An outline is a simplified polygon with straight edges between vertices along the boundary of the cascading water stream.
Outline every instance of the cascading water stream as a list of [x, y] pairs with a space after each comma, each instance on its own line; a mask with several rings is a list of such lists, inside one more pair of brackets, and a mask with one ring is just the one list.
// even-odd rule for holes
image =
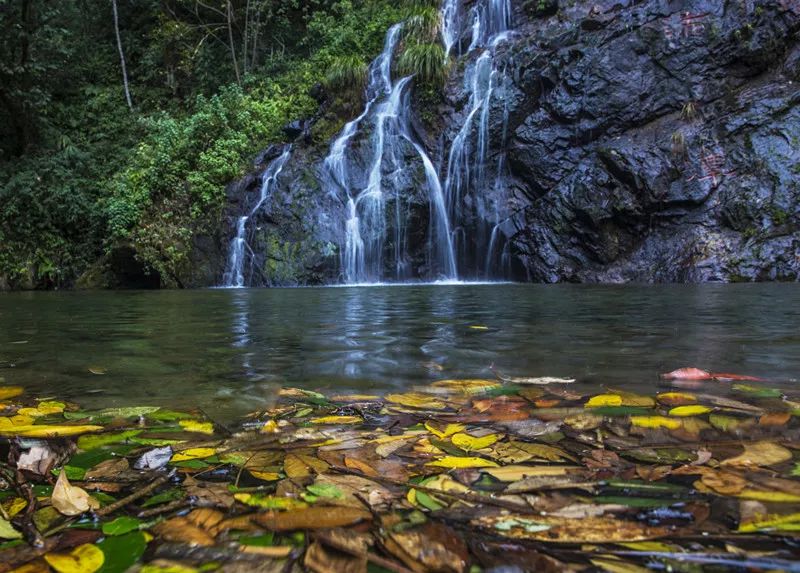
[[[449, 222], [442, 188], [436, 169], [411, 128], [410, 100], [407, 88], [412, 77], [407, 77], [391, 82], [391, 63], [400, 35], [402, 25], [398, 24], [388, 30], [382, 53], [371, 63], [364, 111], [355, 119], [347, 124], [334, 141], [324, 163], [336, 187], [329, 191], [344, 190], [347, 208], [341, 259], [343, 280], [349, 284], [378, 282], [384, 279], [384, 250], [388, 232], [386, 209], [387, 201], [394, 200], [393, 249], [395, 280], [402, 280], [406, 274], [407, 218], [404, 214], [401, 194], [397, 191], [392, 197], [384, 186], [387, 167], [395, 169], [389, 175], [393, 180], [405, 169], [402, 145], [410, 145], [422, 163], [427, 183], [430, 209], [430, 226], [429, 263], [443, 278], [454, 279], [457, 275]], [[373, 127], [369, 137], [373, 153], [369, 164], [366, 185], [359, 191], [348, 168], [348, 153], [353, 139], [363, 123]]]
[[274, 159], [267, 167], [262, 175], [262, 181], [258, 200], [248, 214], [240, 217], [237, 222], [236, 233], [230, 244], [227, 267], [223, 277], [223, 286], [239, 288], [245, 286], [245, 267], [247, 257], [252, 262], [253, 254], [246, 241], [247, 224], [251, 217], [258, 212], [270, 194], [273, 186], [289, 157], [291, 153], [291, 146], [287, 146], [281, 155]]
[[[465, 118], [450, 147], [445, 174], [444, 193], [448, 214], [453, 226], [453, 239], [456, 253], [463, 259], [469, 251], [478, 249], [470, 244], [466, 229], [469, 224], [468, 218], [471, 214], [484, 221], [488, 217], [484, 205], [484, 196], [488, 186], [485, 175], [489, 152], [489, 119], [493, 94], [505, 82], [505, 69], [497, 69], [495, 54], [497, 45], [506, 38], [511, 26], [511, 11], [510, 0], [485, 0], [472, 8], [472, 37], [467, 53], [484, 48], [467, 70], [464, 77], [466, 91], [469, 95]], [[494, 256], [500, 225], [494, 224], [483, 259], [476, 252], [477, 273], [483, 272], [488, 279], [492, 265], [490, 258]], [[445, 0], [442, 8], [443, 30], [452, 30], [458, 27], [458, 12], [451, 7], [450, 0]], [[502, 156], [498, 159], [497, 174], [493, 185], [499, 188], [504, 165]], [[474, 196], [470, 209], [478, 212], [466, 213], [464, 199], [471, 192]], [[507, 127], [507, 106], [504, 107], [503, 139], [505, 142]], [[473, 241], [479, 246], [485, 243], [479, 236]], [[493, 218], [500, 218], [496, 211]]]

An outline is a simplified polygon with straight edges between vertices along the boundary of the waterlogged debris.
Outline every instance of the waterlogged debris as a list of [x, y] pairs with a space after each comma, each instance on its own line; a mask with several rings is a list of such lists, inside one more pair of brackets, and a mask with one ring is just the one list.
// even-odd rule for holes
[[[587, 565], [625, 573], [645, 571], [654, 552], [672, 555], [750, 554], [757, 546], [760, 562], [783, 563], [800, 534], [800, 490], [798, 449], [800, 398], [790, 389], [763, 389], [752, 381], [708, 385], [709, 393], [661, 392], [653, 397], [610, 388], [602, 392], [576, 392], [551, 384], [467, 379], [441, 381], [386, 396], [329, 396], [308, 390], [287, 389], [275, 405], [246, 419], [239, 427], [220, 428], [198, 414], [132, 406], [89, 413], [55, 399], [6, 402], [0, 427], [45, 429], [93, 421], [97, 430], [75, 436], [7, 438], [10, 468], [0, 478], [13, 481], [24, 474], [27, 485], [14, 483], [0, 492], [0, 563], [14, 562], [37, 533], [51, 545], [29, 559], [33, 572], [60, 569], [39, 555], [61, 556], [61, 566], [90, 571], [98, 552], [104, 559], [97, 572], [206, 570], [212, 562], [223, 571], [249, 571], [259, 558], [275, 570], [364, 571], [368, 563], [387, 570], [462, 572], [522, 564], [548, 571], [584, 569]], [[33, 497], [22, 493], [31, 484]], [[55, 489], [47, 486], [58, 475]]]

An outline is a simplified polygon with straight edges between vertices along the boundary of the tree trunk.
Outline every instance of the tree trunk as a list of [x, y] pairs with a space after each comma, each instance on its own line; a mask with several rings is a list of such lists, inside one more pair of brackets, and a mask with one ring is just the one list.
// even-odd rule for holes
[[123, 48], [121, 40], [118, 15], [117, 0], [112, 0], [112, 5], [115, 31], [123, 79], [124, 90], [127, 103], [130, 110], [133, 111], [133, 106], [129, 88], [129, 84]]

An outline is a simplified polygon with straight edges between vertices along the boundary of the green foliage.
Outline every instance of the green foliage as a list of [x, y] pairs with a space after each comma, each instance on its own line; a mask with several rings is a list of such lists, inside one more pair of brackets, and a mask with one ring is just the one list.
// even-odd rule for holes
[[398, 59], [397, 66], [399, 72], [404, 75], [414, 75], [423, 82], [442, 83], [447, 76], [447, 64], [444, 49], [440, 43], [420, 43], [407, 45]]
[[441, 30], [441, 15], [438, 7], [425, 5], [414, 9], [410, 10], [405, 22], [403, 29], [405, 35], [406, 41], [417, 43], [435, 43]]
[[366, 80], [368, 71], [368, 67], [367, 63], [357, 56], [352, 55], [336, 57], [331, 64], [325, 77], [325, 85], [328, 89], [344, 91], [349, 90], [360, 91], [364, 87]]

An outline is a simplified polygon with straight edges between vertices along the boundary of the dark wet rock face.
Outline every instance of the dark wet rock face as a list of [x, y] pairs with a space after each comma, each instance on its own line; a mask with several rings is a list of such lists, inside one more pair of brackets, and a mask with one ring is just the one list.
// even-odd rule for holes
[[[505, 277], [543, 282], [710, 281], [798, 280], [800, 267], [800, 2], [793, 0], [652, 0], [558, 1], [514, 1], [514, 31], [497, 49], [497, 66], [507, 77], [491, 100], [484, 181], [503, 181], [468, 191], [464, 198], [458, 269], [468, 278], [481, 278], [485, 269], [498, 278], [488, 245], [496, 228], [495, 251], [504, 245]], [[259, 268], [252, 285], [324, 283], [341, 281], [340, 252], [346, 216], [343, 193], [331, 193], [323, 160], [331, 142], [297, 142], [275, 192], [255, 219], [250, 240]], [[443, 184], [449, 150], [468, 110], [464, 75], [478, 54], [472, 52], [455, 62], [440, 105], [433, 109], [415, 106], [414, 129], [438, 167]], [[426, 277], [425, 245], [429, 213], [422, 169], [405, 168], [384, 186], [405, 198], [401, 208], [409, 211], [407, 278]], [[219, 282], [235, 221], [260, 184], [258, 171], [229, 189], [230, 207], [218, 239], [208, 239], [203, 274], [205, 284]], [[364, 137], [353, 139], [353, 180], [365, 182], [372, 145]], [[288, 127], [295, 138], [315, 128], [299, 123]], [[467, 22], [459, 45], [470, 44]], [[387, 203], [387, 219], [391, 219], [395, 203]], [[387, 253], [395, 246], [387, 239]]]
[[639, 2], [575, 3], [552, 17], [529, 22], [512, 48], [518, 96], [510, 99], [513, 137], [509, 145], [509, 165], [522, 197], [513, 241], [532, 281], [695, 281], [796, 280], [800, 269], [799, 197], [800, 189], [800, 127], [797, 32], [800, 25], [800, 7], [791, 2], [695, 2]]

